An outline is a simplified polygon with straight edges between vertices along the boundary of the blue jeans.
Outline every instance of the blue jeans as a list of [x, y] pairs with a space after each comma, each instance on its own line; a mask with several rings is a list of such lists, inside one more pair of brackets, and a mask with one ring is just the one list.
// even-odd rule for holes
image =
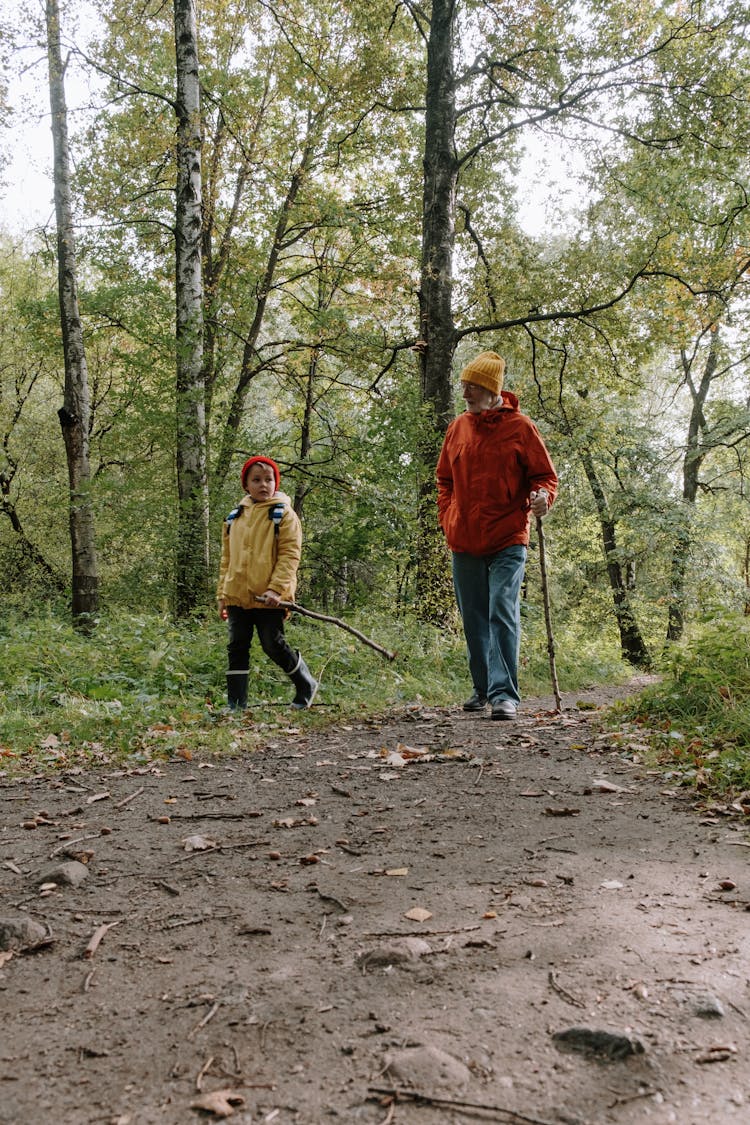
[[495, 704], [502, 700], [521, 701], [518, 686], [518, 665], [520, 646], [520, 592], [524, 574], [527, 551], [523, 545], [513, 545], [493, 555], [479, 557], [463, 553], [453, 553], [453, 582], [467, 645], [470, 672], [475, 692]]

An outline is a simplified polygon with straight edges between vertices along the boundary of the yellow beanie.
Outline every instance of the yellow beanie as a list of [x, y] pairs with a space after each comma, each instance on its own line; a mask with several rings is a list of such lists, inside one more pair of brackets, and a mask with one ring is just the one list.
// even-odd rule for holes
[[462, 382], [469, 382], [483, 387], [496, 396], [499, 396], [502, 388], [505, 368], [505, 360], [494, 351], [485, 351], [472, 360], [463, 370], [460, 377]]

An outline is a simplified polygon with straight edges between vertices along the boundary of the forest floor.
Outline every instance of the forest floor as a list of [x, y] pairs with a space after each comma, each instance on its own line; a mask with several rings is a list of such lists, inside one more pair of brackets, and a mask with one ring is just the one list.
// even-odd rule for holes
[[237, 755], [231, 760], [170, 760], [134, 768], [1, 781], [0, 951], [0, 1120], [6, 1125], [174, 1125], [222, 1119], [280, 1125], [429, 1125], [492, 1121], [557, 1125], [747, 1123], [750, 1117], [750, 885], [747, 821], [730, 809], [705, 807], [639, 762], [638, 746], [604, 731], [597, 710], [618, 694], [611, 690], [565, 697], [563, 714], [551, 712], [551, 699], [526, 699], [516, 722], [413, 705], [376, 720], [312, 731], [304, 713], [277, 730], [259, 753], [242, 753], [254, 715], [237, 722]]

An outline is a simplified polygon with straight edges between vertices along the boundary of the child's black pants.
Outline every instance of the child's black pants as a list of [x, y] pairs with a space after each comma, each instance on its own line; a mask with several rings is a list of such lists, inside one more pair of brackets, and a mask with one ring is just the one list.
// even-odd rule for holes
[[254, 631], [256, 631], [264, 653], [286, 673], [291, 673], [298, 663], [298, 654], [291, 649], [284, 635], [285, 609], [246, 609], [236, 606], [228, 606], [227, 610], [228, 616], [228, 642], [227, 647], [229, 672], [249, 672], [249, 653]]

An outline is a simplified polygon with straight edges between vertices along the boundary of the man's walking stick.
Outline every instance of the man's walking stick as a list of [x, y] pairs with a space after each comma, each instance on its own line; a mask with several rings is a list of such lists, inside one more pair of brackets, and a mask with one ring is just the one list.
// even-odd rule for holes
[[537, 516], [536, 522], [539, 550], [539, 558], [547, 641], [547, 647], [552, 685], [557, 711], [562, 713], [562, 702], [559, 689], [556, 667], [554, 638], [552, 628], [546, 561], [545, 540], [541, 517]]

